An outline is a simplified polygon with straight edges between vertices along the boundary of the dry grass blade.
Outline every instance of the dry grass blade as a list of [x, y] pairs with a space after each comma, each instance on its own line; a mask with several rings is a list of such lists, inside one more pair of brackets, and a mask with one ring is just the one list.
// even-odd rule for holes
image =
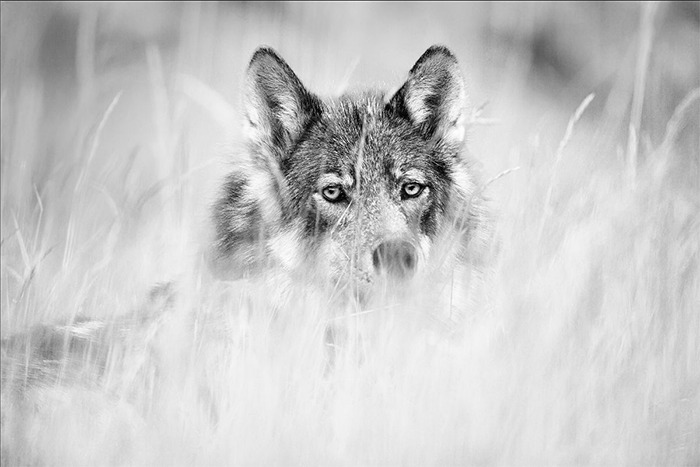
[[122, 91], [119, 91], [111, 101], [101, 118], [96, 129], [94, 137], [87, 158], [86, 166], [89, 166], [92, 161], [93, 160], [99, 146], [101, 136], [104, 130], [106, 124], [117, 105], [122, 95]]
[[660, 146], [660, 151], [664, 152], [670, 149], [670, 147], [676, 139], [678, 135], [683, 128], [685, 124], [684, 120], [688, 114], [689, 109], [696, 101], [700, 100], [700, 88], [695, 88], [685, 96], [681, 103], [676, 108], [671, 118], [666, 126], [666, 130], [662, 144]]
[[485, 192], [488, 187], [494, 182], [507, 175], [520, 169], [519, 165], [518, 167], [513, 167], [503, 171], [495, 176], [491, 178], [485, 183], [481, 189], [481, 192]]
[[586, 109], [593, 100], [596, 94], [591, 93], [582, 101], [568, 122], [564, 135], [558, 146], [555, 157], [555, 161], [553, 166], [543, 207], [543, 211], [537, 236], [539, 244], [541, 240], [545, 224], [549, 215], [551, 200], [555, 181], [558, 170], [564, 151], [571, 139], [575, 125], [580, 119]]
[[647, 72], [649, 59], [651, 53], [653, 34], [653, 23], [656, 12], [658, 8], [658, 2], [642, 2], [641, 8], [639, 40], [632, 107], [629, 126], [628, 147], [627, 153], [628, 161], [628, 170], [632, 180], [636, 179], [636, 175], [638, 160], [638, 142], [639, 138], [646, 83]]

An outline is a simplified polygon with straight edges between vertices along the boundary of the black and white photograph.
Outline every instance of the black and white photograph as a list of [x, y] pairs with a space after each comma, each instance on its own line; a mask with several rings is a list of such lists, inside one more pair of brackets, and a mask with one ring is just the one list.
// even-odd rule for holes
[[700, 2], [31, 2], [0, 2], [0, 208], [1, 466], [644, 466], [700, 466]]

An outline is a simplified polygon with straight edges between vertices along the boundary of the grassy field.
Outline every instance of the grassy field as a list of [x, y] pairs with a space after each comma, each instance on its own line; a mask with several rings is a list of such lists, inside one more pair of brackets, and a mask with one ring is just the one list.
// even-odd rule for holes
[[[1, 200], [2, 465], [696, 465], [700, 464], [700, 9], [697, 2], [646, 4], [322, 3], [42, 4], [2, 3]], [[240, 158], [242, 77], [253, 50], [262, 43], [277, 48], [309, 88], [327, 96], [366, 86], [397, 87], [420, 54], [435, 42], [453, 49], [466, 75], [473, 108], [481, 109], [470, 133], [470, 152], [482, 163], [502, 245], [485, 306], [467, 315], [458, 332], [447, 334], [425, 324], [423, 309], [328, 310], [328, 304], [297, 289], [292, 297], [279, 297], [274, 278], [233, 282], [214, 281], [201, 260], [209, 237], [209, 207], [226, 172]], [[64, 325], [86, 315], [113, 325], [80, 330], [102, 337], [85, 355], [102, 355], [107, 366], [98, 371], [88, 360], [27, 362], [26, 340], [11, 346], [13, 335], [29, 336], [34, 348], [47, 337], [40, 325]], [[333, 321], [342, 323], [348, 337], [329, 368], [325, 329]], [[144, 324], [139, 318], [162, 308], [169, 310]]]

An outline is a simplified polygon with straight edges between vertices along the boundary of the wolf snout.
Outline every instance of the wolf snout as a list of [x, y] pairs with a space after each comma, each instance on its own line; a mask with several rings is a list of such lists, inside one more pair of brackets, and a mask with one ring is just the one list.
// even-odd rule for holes
[[415, 247], [407, 241], [393, 240], [382, 242], [374, 251], [373, 254], [373, 266], [378, 273], [384, 273], [399, 278], [404, 278], [409, 276], [415, 271], [417, 263], [417, 253]]

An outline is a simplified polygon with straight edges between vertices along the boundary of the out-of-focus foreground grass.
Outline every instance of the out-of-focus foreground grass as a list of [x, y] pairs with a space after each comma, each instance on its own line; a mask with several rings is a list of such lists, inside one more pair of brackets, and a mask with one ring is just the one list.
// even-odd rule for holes
[[[176, 280], [177, 298], [167, 322], [110, 338], [111, 366], [100, 377], [33, 386], [19, 395], [7, 388], [21, 366], [3, 353], [2, 464], [298, 464], [697, 464], [700, 460], [700, 15], [697, 2], [658, 4], [393, 4], [214, 4], [54, 4], [2, 3], [1, 318], [3, 339], [41, 323], [64, 323], [81, 314], [108, 320], [143, 309], [154, 284]], [[469, 318], [458, 338], [447, 338], [416, 325], [399, 310], [382, 310], [349, 318], [372, 339], [347, 343], [330, 371], [325, 365], [323, 303], [297, 300], [275, 309], [264, 284], [210, 282], [199, 258], [207, 237], [208, 207], [227, 168], [236, 161], [243, 73], [254, 48], [263, 43], [277, 48], [309, 88], [325, 95], [367, 85], [398, 86], [416, 59], [432, 43], [445, 43], [456, 53], [468, 78], [473, 108], [483, 108], [471, 133], [471, 153], [483, 163], [487, 178], [517, 167], [487, 187], [498, 211], [502, 249], [490, 291], [491, 306]]]

